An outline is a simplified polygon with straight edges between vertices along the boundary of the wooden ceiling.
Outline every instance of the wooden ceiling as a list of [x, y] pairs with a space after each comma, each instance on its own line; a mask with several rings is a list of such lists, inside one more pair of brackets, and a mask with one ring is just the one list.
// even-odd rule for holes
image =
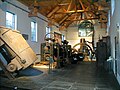
[[66, 28], [71, 25], [79, 25], [79, 23], [83, 20], [93, 20], [97, 19], [101, 22], [106, 23], [107, 21], [107, 17], [108, 11], [110, 8], [110, 0], [17, 0], [27, 6], [29, 7], [27, 8], [29, 8], [31, 12], [30, 12], [29, 16], [36, 16], [38, 12], [39, 13], [40, 13], [48, 18], [49, 21], [50, 19], [50, 23], [47, 24], [51, 25], [55, 23], [59, 24], [60, 29], [62, 29]]

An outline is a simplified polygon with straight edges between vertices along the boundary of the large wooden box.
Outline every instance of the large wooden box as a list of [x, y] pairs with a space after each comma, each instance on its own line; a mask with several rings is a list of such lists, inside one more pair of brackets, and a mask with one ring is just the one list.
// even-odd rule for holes
[[0, 30], [0, 41], [3, 45], [4, 43], [6, 47], [9, 52], [9, 54], [10, 52], [12, 56], [13, 54], [13, 58], [14, 57], [8, 65], [8, 70], [12, 72], [16, 70], [15, 69], [17, 70], [24, 69], [31, 65], [37, 58], [35, 53], [34, 52], [23, 37], [20, 33], [19, 31], [14, 30], [7, 28], [1, 27]]

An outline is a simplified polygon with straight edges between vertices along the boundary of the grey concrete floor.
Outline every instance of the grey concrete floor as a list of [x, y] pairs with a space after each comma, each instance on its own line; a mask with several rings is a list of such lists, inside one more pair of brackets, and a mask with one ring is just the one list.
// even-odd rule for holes
[[[0, 85], [0, 90], [14, 90], [16, 89], [12, 89], [16, 86], [18, 89], [16, 90], [120, 90], [120, 87], [115, 78], [113, 74], [111, 73], [109, 73], [102, 68], [103, 67], [96, 68], [96, 66], [95, 62], [82, 62], [78, 64], [72, 64], [68, 65], [63, 68], [59, 69], [55, 69], [53, 70], [49, 73], [45, 72], [42, 74], [34, 76], [25, 76], [17, 77], [16, 79], [12, 80], [10, 80], [6, 78], [1, 78]], [[42, 70], [44, 69], [40, 69], [38, 70]], [[47, 69], [44, 70], [47, 71]]]

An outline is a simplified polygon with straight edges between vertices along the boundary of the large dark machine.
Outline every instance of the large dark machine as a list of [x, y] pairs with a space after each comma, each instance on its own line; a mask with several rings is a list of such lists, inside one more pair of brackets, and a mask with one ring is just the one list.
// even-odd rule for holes
[[96, 56], [97, 67], [98, 66], [104, 66], [105, 64], [105, 63], [109, 57], [111, 53], [110, 48], [110, 38], [111, 37], [108, 36], [104, 37], [97, 42]]
[[[54, 63], [55, 63], [55, 67], [58, 68], [62, 67], [69, 62], [69, 58], [71, 55], [71, 45], [68, 45], [68, 41], [65, 40], [63, 41], [58, 40], [58, 37], [57, 39], [53, 37], [54, 38], [46, 38], [45, 36], [45, 43], [42, 43], [41, 46], [41, 60], [43, 61], [47, 61], [52, 60], [49, 62]], [[54, 33], [50, 33], [48, 34], [52, 34]]]
[[[81, 40], [80, 38], [80, 43], [77, 44], [73, 46], [73, 48], [71, 58], [72, 58], [71, 63], [75, 63], [75, 64], [79, 61], [88, 61], [93, 59], [94, 54], [94, 50], [92, 48], [84, 38], [82, 38]], [[80, 46], [78, 50], [74, 47], [78, 46], [79, 45]]]

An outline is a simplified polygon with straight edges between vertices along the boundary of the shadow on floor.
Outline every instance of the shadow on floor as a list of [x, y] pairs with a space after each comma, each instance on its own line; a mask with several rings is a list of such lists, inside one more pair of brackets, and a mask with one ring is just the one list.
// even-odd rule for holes
[[37, 69], [32, 67], [29, 67], [25, 69], [20, 71], [19, 72], [17, 75], [17, 77], [26, 76], [36, 76], [42, 74], [43, 72]]

